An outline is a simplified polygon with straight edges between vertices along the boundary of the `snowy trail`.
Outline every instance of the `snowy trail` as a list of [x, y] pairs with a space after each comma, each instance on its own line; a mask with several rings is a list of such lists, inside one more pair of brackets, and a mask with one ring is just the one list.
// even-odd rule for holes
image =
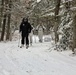
[[0, 75], [76, 75], [76, 57], [72, 57], [68, 55], [72, 52], [70, 51], [59, 52], [52, 50], [51, 52], [48, 50], [51, 44], [50, 42], [39, 43], [37, 42], [38, 43], [33, 43], [33, 45], [29, 47], [29, 49], [24, 48], [26, 47], [22, 48], [17, 47], [18, 41], [11, 41], [13, 42], [4, 43], [0, 43]]

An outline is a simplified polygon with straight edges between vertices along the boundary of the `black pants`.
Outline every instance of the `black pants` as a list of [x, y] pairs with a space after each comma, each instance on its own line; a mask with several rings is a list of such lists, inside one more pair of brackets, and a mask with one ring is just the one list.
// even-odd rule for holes
[[24, 45], [26, 41], [26, 45], [30, 45], [29, 44], [28, 34], [24, 36], [22, 36], [21, 44]]

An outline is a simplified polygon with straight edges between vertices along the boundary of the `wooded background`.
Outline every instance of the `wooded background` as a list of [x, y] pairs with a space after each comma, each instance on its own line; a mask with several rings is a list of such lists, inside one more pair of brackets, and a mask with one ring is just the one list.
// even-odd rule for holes
[[[12, 36], [15, 31], [15, 30], [19, 29], [19, 26], [23, 17], [28, 17], [31, 24], [35, 27], [40, 23], [46, 27], [46, 34], [49, 34], [50, 30], [50, 28], [54, 29], [55, 39], [54, 39], [56, 44], [60, 45], [58, 46], [64, 49], [65, 51], [67, 48], [71, 48], [73, 52], [76, 47], [76, 0], [42, 0], [39, 2], [38, 2], [35, 0], [0, 0], [0, 41], [8, 40], [12, 40]], [[63, 38], [59, 39], [59, 35], [63, 36], [61, 37]], [[59, 44], [58, 43], [59, 41]]]

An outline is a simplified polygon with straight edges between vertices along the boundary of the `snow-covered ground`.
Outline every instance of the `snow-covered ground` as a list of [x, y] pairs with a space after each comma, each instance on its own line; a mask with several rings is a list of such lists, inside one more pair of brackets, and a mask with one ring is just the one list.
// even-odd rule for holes
[[18, 39], [17, 41], [7, 42], [8, 43], [1, 42], [0, 45], [0, 75], [76, 75], [76, 57], [69, 56], [72, 52], [70, 50], [61, 52], [57, 52], [56, 50], [53, 50], [53, 42], [46, 42], [40, 43], [39, 44], [38, 39], [37, 36], [35, 41], [34, 41], [32, 46], [30, 46], [27, 50], [26, 47], [22, 48], [19, 48], [18, 45]]

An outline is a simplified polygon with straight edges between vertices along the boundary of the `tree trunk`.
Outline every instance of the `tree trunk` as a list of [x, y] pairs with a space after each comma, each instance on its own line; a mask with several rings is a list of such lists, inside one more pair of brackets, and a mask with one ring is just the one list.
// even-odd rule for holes
[[2, 28], [1, 39], [0, 40], [3, 41], [4, 39], [5, 30], [6, 20], [7, 15], [5, 13], [4, 18]]
[[4, 0], [0, 1], [3, 3], [1, 3], [0, 14], [0, 29], [2, 25], [2, 20], [4, 7]]
[[76, 16], [75, 14], [73, 21], [73, 46], [72, 50], [74, 53], [74, 49], [76, 48]]
[[[10, 23], [11, 17], [11, 13], [9, 13], [8, 16], [7, 28], [6, 36], [6, 40], [9, 40], [10, 36]], [[9, 0], [9, 8], [11, 11], [11, 0]]]
[[10, 34], [10, 24], [11, 14], [9, 14], [8, 17], [7, 28], [6, 36], [6, 40], [9, 40], [10, 36], [9, 38]]
[[54, 27], [55, 35], [55, 42], [56, 44], [59, 40], [59, 37], [57, 32], [58, 30], [59, 22], [59, 18], [58, 13], [59, 15], [59, 9], [61, 1], [62, 0], [57, 0], [55, 10], [55, 22], [56, 22]]
[[56, 44], [59, 40], [59, 36], [57, 32], [58, 30], [58, 24], [59, 23], [55, 22], [54, 33], [55, 31], [55, 42]]
[[[73, 53], [76, 47], [76, 10], [73, 11], [73, 17], [74, 15], [73, 20], [73, 41], [72, 49]], [[76, 7], [76, 0], [73, 0], [72, 2], [72, 6], [75, 7]]]

